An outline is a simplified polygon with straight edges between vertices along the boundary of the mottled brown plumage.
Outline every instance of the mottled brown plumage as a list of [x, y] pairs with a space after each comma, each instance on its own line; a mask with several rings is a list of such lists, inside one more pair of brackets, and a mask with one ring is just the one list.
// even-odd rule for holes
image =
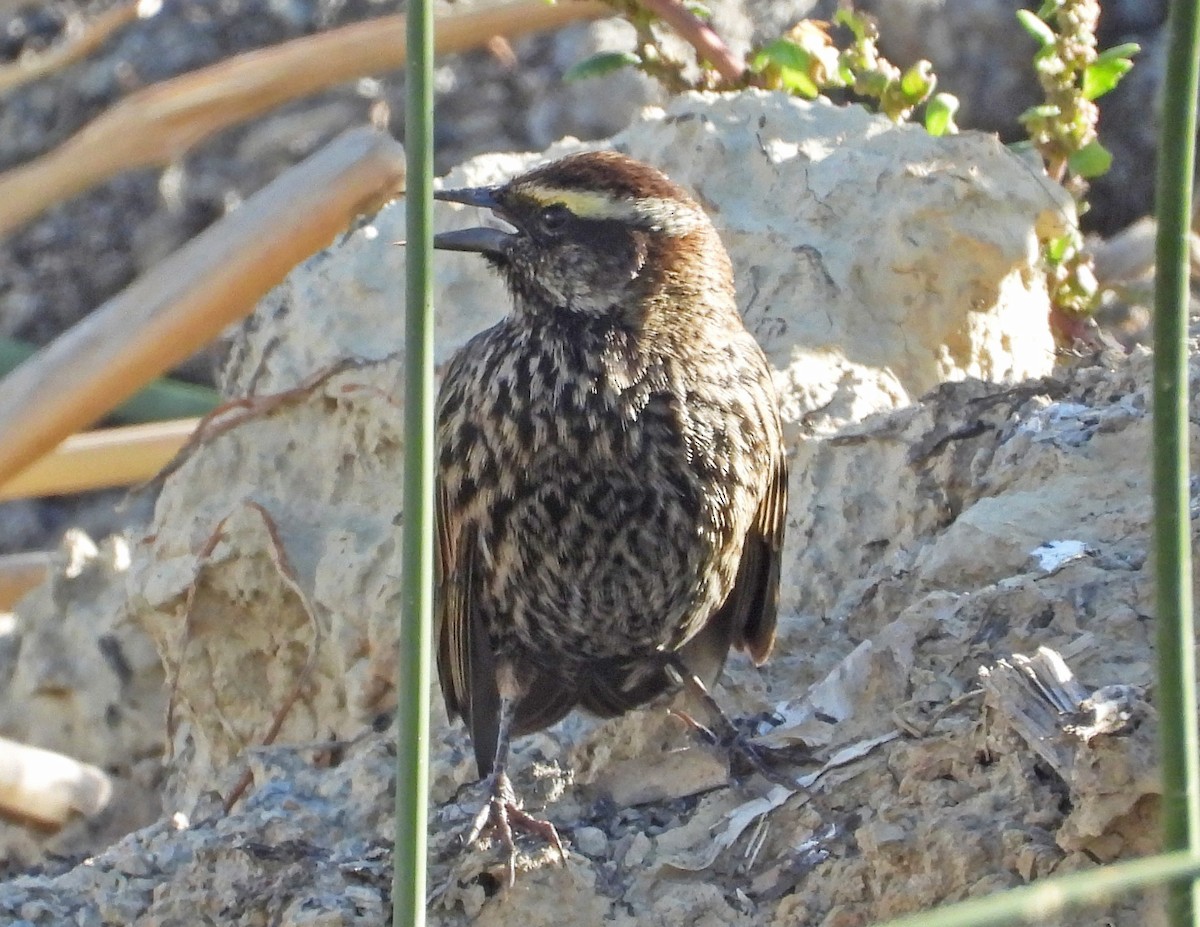
[[669, 689], [682, 667], [708, 684], [716, 680], [730, 647], [744, 649], [760, 664], [772, 650], [786, 501], [786, 467], [776, 398], [767, 361], [737, 314], [730, 261], [708, 218], [684, 191], [656, 170], [612, 151], [573, 155], [493, 188], [445, 192], [438, 198], [489, 207], [514, 230], [468, 229], [436, 236], [436, 247], [481, 252], [505, 278], [515, 304], [506, 319], [473, 338], [450, 361], [438, 399], [438, 671], [448, 712], [466, 720], [481, 775], [494, 774], [492, 807], [476, 823], [497, 825], [511, 844], [507, 814], [516, 813], [505, 770], [509, 737], [545, 728], [578, 706], [603, 717], [624, 713]]

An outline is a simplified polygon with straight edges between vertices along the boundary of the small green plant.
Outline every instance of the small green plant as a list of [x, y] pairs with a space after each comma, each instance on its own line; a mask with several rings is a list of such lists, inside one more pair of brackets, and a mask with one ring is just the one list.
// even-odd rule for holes
[[729, 71], [723, 76], [720, 69], [711, 60], [705, 59], [700, 46], [693, 40], [700, 66], [689, 74], [688, 63], [663, 47], [668, 15], [673, 20], [677, 32], [681, 23], [693, 27], [697, 34], [710, 30], [706, 24], [711, 15], [702, 3], [667, 0], [663, 3], [642, 3], [637, 0], [607, 0], [610, 6], [636, 29], [636, 46], [632, 52], [601, 52], [576, 64], [564, 74], [564, 80], [569, 81], [602, 76], [627, 67], [635, 68], [658, 81], [671, 93], [680, 93], [690, 90], [717, 90], [738, 89], [729, 78]]
[[[1046, 0], [1038, 11], [1018, 10], [1018, 21], [1040, 46], [1032, 60], [1046, 101], [1028, 110], [1019, 118], [1044, 161], [1047, 173], [1072, 193], [1079, 217], [1087, 212], [1088, 179], [1105, 174], [1113, 158], [1097, 137], [1099, 111], [1096, 100], [1113, 89], [1133, 65], [1131, 58], [1140, 48], [1129, 42], [1097, 53], [1096, 32], [1100, 10], [1099, 0]], [[1042, 242], [1053, 309], [1064, 316], [1059, 323], [1092, 315], [1101, 295], [1079, 228], [1073, 226], [1067, 233]]]
[[[708, 24], [708, 10], [689, 0], [607, 0], [637, 31], [637, 46], [633, 51], [600, 53], [569, 70], [567, 79], [593, 77], [631, 66], [659, 80], [671, 93], [687, 90], [736, 90], [752, 86], [780, 90], [809, 99], [837, 92], [865, 100], [894, 121], [907, 121], [919, 116], [932, 135], [954, 134], [958, 101], [953, 95], [936, 92], [937, 80], [929, 61], [922, 60], [902, 70], [878, 52], [879, 31], [873, 19], [844, 3], [831, 23], [805, 19], [782, 35], [753, 50], [745, 62], [732, 54]], [[1088, 180], [1107, 172], [1113, 158], [1097, 138], [1098, 99], [1113, 89], [1132, 66], [1138, 46], [1129, 42], [1098, 53], [1096, 39], [1100, 0], [1046, 0], [1037, 11], [1018, 10], [1018, 21], [1039, 45], [1033, 61], [1045, 100], [1020, 116], [1051, 177], [1073, 194], [1078, 217], [1087, 213]], [[1041, 242], [1057, 336], [1066, 341], [1075, 340], [1078, 320], [1091, 316], [1102, 296], [1079, 229], [1073, 226], [1068, 232]], [[699, 68], [665, 50], [664, 40], [668, 26], [695, 48]], [[840, 45], [834, 38], [835, 30], [849, 39]]]
[[[564, 77], [569, 80], [600, 76], [630, 66], [660, 81], [672, 93], [688, 90], [735, 90], [753, 86], [781, 90], [809, 99], [834, 91], [845, 91], [871, 103], [895, 122], [909, 121], [922, 106], [926, 130], [937, 136], [958, 131], [953, 119], [959, 104], [953, 95], [934, 92], [938, 81], [929, 62], [922, 60], [902, 71], [877, 50], [878, 30], [873, 20], [847, 6], [837, 12], [833, 24], [805, 19], [783, 35], [752, 51], [747, 62], [734, 57], [707, 24], [708, 12], [702, 4], [663, 0], [609, 0], [610, 4], [637, 29], [637, 46], [632, 52], [603, 52], [578, 63]], [[664, 48], [665, 24], [691, 41], [701, 67], [696, 69]], [[833, 27], [843, 27], [850, 42], [840, 48], [831, 34]]]
[[958, 107], [958, 99], [947, 93], [934, 93], [938, 81], [929, 61], [920, 60], [903, 71], [880, 54], [877, 44], [879, 34], [875, 21], [845, 6], [837, 12], [834, 23], [847, 29], [852, 37], [851, 43], [841, 50], [837, 47], [826, 24], [812, 20], [802, 21], [783, 36], [766, 44], [751, 56], [749, 66], [755, 84], [772, 89], [783, 89], [811, 100], [830, 90], [850, 90], [860, 98], [872, 100], [880, 111], [896, 122], [908, 121], [919, 107], [924, 106], [924, 125], [932, 135], [941, 135], [958, 131], [953, 119]]

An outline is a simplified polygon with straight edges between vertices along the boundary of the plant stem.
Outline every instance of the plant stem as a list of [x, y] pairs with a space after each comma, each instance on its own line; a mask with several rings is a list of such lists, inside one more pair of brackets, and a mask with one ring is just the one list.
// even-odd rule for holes
[[393, 910], [394, 927], [423, 927], [425, 919], [426, 849], [428, 778], [430, 661], [432, 629], [433, 533], [433, 331], [430, 263], [432, 258], [433, 66], [433, 21], [431, 0], [411, 0], [408, 6], [407, 40], [408, 52], [405, 140], [407, 157], [406, 228], [405, 433], [403, 554], [403, 609], [399, 634], [398, 725]]
[[[1158, 692], [1163, 779], [1162, 818], [1164, 850], [1186, 850], [1200, 857], [1200, 738], [1197, 733], [1194, 639], [1192, 606], [1188, 396], [1188, 313], [1189, 291], [1188, 239], [1196, 127], [1197, 55], [1200, 45], [1200, 4], [1195, 0], [1177, 0], [1171, 7], [1168, 58], [1162, 104], [1162, 122], [1158, 159], [1157, 207], [1158, 221], [1155, 327], [1154, 412], [1154, 473]], [[1172, 927], [1193, 927], [1196, 923], [1196, 881], [1183, 879], [1169, 887], [1168, 920]]]
[[744, 79], [746, 63], [731, 51], [726, 43], [709, 25], [698, 18], [677, 0], [638, 0], [643, 7], [658, 17], [693, 47], [699, 59], [709, 62], [725, 81], [736, 85]]
[[885, 922], [881, 927], [998, 927], [1017, 924], [1051, 925], [1053, 916], [1068, 908], [1100, 903], [1131, 891], [1157, 885], [1171, 878], [1191, 877], [1200, 874], [1200, 862], [1182, 851], [1138, 859], [1128, 860], [1056, 877], [1017, 888]]

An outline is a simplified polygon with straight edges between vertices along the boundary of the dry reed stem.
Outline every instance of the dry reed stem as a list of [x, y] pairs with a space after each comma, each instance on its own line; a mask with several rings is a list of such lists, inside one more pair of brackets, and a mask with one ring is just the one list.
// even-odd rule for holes
[[92, 431], [71, 436], [12, 479], [0, 486], [0, 501], [56, 495], [129, 485], [149, 480], [169, 462], [195, 429], [199, 419], [192, 418]]
[[373, 212], [403, 187], [404, 153], [397, 141], [364, 128], [343, 134], [303, 163], [285, 173], [88, 316], [0, 382], [0, 465], [0, 486], [73, 433], [93, 423], [151, 379], [174, 366], [244, 315], [300, 261], [326, 246], [361, 214]]
[[141, 0], [135, 1], [109, 10], [83, 25], [81, 29], [73, 34], [70, 29], [66, 38], [41, 54], [23, 55], [13, 63], [0, 67], [0, 94], [59, 70], [83, 58], [101, 45], [114, 33], [140, 16]]
[[[168, 165], [214, 133], [252, 118], [282, 104], [360, 77], [384, 73], [403, 67], [406, 57], [404, 17], [390, 16], [359, 23], [241, 55], [146, 88], [126, 97], [50, 152], [0, 175], [0, 236], [51, 206], [119, 174], [136, 168]], [[479, 47], [496, 35], [514, 36], [556, 28], [573, 21], [612, 14], [605, 5], [584, 0], [550, 6], [542, 0], [522, 0], [505, 6], [447, 16], [438, 22], [435, 38], [438, 53], [453, 53]]]

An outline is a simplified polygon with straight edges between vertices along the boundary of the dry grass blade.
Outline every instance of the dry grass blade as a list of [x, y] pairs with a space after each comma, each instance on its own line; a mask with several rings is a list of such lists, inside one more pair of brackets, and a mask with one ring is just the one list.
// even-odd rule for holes
[[102, 44], [114, 33], [140, 16], [141, 0], [135, 1], [106, 11], [61, 42], [42, 54], [23, 56], [14, 63], [0, 67], [0, 95], [16, 87], [45, 76], [80, 60]]
[[180, 420], [99, 430], [71, 436], [51, 452], [13, 478], [0, 486], [0, 501], [56, 495], [129, 485], [149, 480], [175, 455], [195, 429], [199, 419]]
[[402, 188], [403, 151], [397, 142], [365, 128], [348, 132], [247, 200], [243, 207], [220, 220], [0, 382], [0, 432], [8, 436], [0, 447], [0, 485], [71, 434], [91, 424], [147, 382], [179, 362], [216, 336], [225, 326], [247, 314], [263, 294], [279, 282], [294, 265], [326, 245], [360, 214], [373, 211]]
[[[388, 72], [402, 67], [406, 59], [404, 17], [390, 15], [238, 56], [133, 93], [46, 155], [0, 175], [0, 234], [6, 233], [54, 203], [67, 199], [120, 173], [140, 167], [165, 166], [214, 133], [254, 117], [281, 104], [360, 77]], [[484, 45], [497, 34], [516, 35], [553, 29], [572, 21], [611, 14], [604, 5], [586, 1], [548, 5], [542, 0], [524, 0], [506, 6], [448, 16], [438, 24], [437, 52], [453, 53]]]

